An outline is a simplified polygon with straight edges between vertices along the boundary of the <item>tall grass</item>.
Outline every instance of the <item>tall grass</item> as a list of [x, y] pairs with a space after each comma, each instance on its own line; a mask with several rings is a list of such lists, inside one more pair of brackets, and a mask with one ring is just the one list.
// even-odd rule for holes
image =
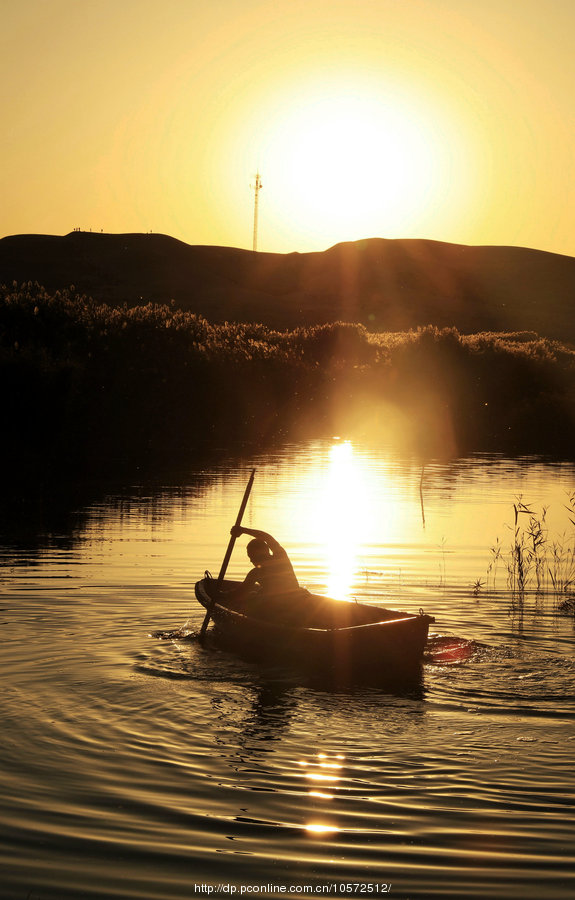
[[[553, 599], [557, 606], [571, 607], [575, 587], [575, 530], [554, 536], [550, 535], [547, 520], [547, 507], [538, 512], [519, 497], [513, 505], [514, 518], [511, 543], [506, 547], [498, 540], [491, 550], [491, 561], [487, 569], [486, 589], [496, 591], [498, 584], [498, 576], [501, 569], [505, 572], [507, 590], [510, 594], [512, 607], [521, 611], [530, 597], [536, 601], [546, 598]], [[565, 505], [568, 520], [575, 529], [575, 493], [571, 493]]]

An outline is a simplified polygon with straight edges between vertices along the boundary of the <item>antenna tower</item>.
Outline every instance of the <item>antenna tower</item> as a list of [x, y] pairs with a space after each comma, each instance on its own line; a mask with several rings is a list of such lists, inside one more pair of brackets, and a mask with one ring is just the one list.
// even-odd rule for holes
[[252, 187], [255, 193], [254, 208], [253, 242], [253, 251], [257, 251], [258, 225], [259, 192], [262, 187], [261, 177], [259, 171], [255, 176], [255, 183]]

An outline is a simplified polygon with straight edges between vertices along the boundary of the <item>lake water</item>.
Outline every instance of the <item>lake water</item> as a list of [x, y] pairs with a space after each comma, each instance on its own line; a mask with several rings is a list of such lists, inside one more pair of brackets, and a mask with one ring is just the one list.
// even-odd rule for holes
[[[167, 482], [23, 498], [9, 508], [2, 523], [1, 826], [1, 897], [41, 900], [68, 898], [189, 898], [215, 892], [275, 897], [292, 894], [339, 897], [386, 893], [402, 898], [571, 898], [575, 891], [574, 866], [575, 637], [573, 616], [558, 615], [555, 600], [528, 593], [520, 609], [507, 588], [506, 561], [518, 496], [538, 512], [546, 505], [549, 537], [572, 548], [574, 530], [565, 507], [575, 488], [575, 467], [541, 460], [478, 457], [425, 465], [381, 447], [331, 440], [284, 447], [278, 452], [205, 464]], [[289, 551], [301, 583], [311, 590], [435, 615], [421, 684], [402, 691], [363, 687], [345, 692], [323, 691], [292, 671], [256, 666], [194, 640], [203, 618], [192, 589], [206, 568], [217, 574], [251, 467], [258, 470], [243, 524], [271, 531]], [[248, 569], [244, 537], [238, 541], [228, 572], [240, 578]], [[149, 633], [184, 626], [193, 633], [189, 640], [158, 641]], [[502, 558], [488, 571], [498, 540]]]

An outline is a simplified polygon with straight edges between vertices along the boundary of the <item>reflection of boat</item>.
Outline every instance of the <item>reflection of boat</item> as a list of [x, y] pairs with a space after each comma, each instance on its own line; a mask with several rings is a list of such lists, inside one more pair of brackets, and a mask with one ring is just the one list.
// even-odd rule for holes
[[217, 635], [225, 646], [251, 658], [285, 662], [326, 674], [330, 672], [343, 680], [369, 676], [391, 678], [420, 669], [430, 624], [436, 620], [422, 612], [416, 615], [350, 601], [338, 601], [303, 590], [283, 600], [267, 600], [257, 594], [240, 599], [226, 596], [228, 592], [241, 583], [227, 580], [221, 582], [206, 576], [194, 586], [197, 599], [211, 614]]

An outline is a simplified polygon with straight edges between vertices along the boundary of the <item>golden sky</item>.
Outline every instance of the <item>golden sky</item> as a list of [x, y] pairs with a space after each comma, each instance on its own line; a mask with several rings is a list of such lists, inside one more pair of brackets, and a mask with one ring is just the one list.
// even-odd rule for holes
[[251, 248], [253, 220], [253, 175], [261, 172], [259, 250], [280, 252], [322, 250], [340, 241], [374, 237], [426, 238], [472, 244], [521, 245], [575, 256], [575, 203], [574, 178], [575, 4], [572, 0], [210, 0], [4, 0], [0, 5], [0, 62], [3, 85], [0, 234], [33, 233], [65, 234], [76, 227], [109, 232], [164, 232], [192, 244], [214, 244]]

